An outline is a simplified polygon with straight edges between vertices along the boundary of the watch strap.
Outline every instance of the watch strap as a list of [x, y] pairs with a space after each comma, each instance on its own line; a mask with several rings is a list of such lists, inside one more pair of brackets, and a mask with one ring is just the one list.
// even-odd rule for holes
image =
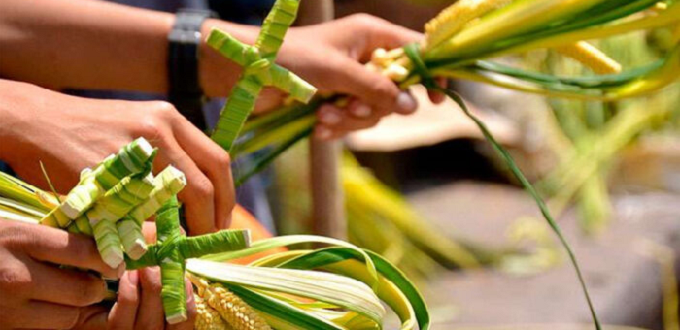
[[199, 83], [199, 47], [202, 38], [201, 29], [205, 19], [216, 16], [212, 11], [189, 9], [182, 9], [177, 13], [175, 23], [168, 37], [169, 42], [168, 59], [169, 90], [168, 99], [186, 118], [200, 129], [205, 130], [207, 125], [203, 111], [204, 95]]

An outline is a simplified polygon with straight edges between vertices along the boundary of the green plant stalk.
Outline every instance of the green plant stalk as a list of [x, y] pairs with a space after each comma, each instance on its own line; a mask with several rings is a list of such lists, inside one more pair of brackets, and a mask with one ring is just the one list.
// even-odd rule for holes
[[[380, 256], [368, 250], [359, 249], [342, 241], [316, 236], [297, 235], [277, 237], [255, 242], [250, 248], [208, 256], [201, 259], [223, 262], [251, 255], [272, 249], [306, 243], [318, 243], [340, 246], [310, 251], [288, 251], [258, 260], [252, 266], [272, 267], [305, 270], [315, 269], [336, 272], [365, 283], [396, 312], [402, 322], [402, 329], [416, 330], [411, 325], [416, 324], [422, 330], [429, 330], [430, 322], [429, 312], [422, 297], [415, 286], [395, 267], [389, 262]], [[283, 304], [274, 300], [269, 303], [265, 302], [251, 303], [248, 292], [241, 293], [231, 290], [260, 312], [274, 328], [291, 329], [286, 320], [303, 329], [338, 329], [337, 325], [329, 328], [328, 322], [315, 318], [309, 320], [309, 316], [298, 315], [300, 310], [290, 310]], [[318, 324], [312, 326], [306, 322], [317, 319]], [[356, 263], [353, 265], [345, 265], [347, 261]], [[288, 317], [289, 312], [296, 315]], [[384, 285], [385, 281], [389, 281], [389, 285]], [[389, 292], [395, 289], [399, 292]]]
[[447, 58], [453, 53], [461, 53], [460, 56], [478, 53], [500, 40], [507, 39], [546, 27], [552, 23], [573, 15], [604, 1], [602, 0], [518, 0], [481, 18], [479, 22], [468, 27], [449, 40], [429, 51], [425, 59], [438, 58]]
[[250, 235], [248, 231], [222, 231], [217, 233], [195, 237], [188, 239], [181, 232], [179, 213], [179, 203], [176, 196], [172, 196], [159, 210], [156, 218], [157, 238], [157, 243], [149, 247], [149, 251], [138, 260], [126, 259], [126, 269], [136, 269], [153, 266], [160, 266], [162, 287], [161, 296], [167, 323], [174, 324], [187, 320], [186, 310], [185, 263], [186, 258], [194, 258], [209, 254], [213, 254], [248, 247], [250, 243]]
[[28, 204], [14, 200], [3, 197], [0, 197], [0, 206], [10, 208], [19, 212], [27, 216], [36, 217], [40, 218], [45, 214], [43, 211]]
[[149, 172], [131, 177], [127, 177], [122, 180], [105, 194], [102, 198], [98, 200], [90, 210], [86, 212], [86, 216], [89, 221], [99, 251], [105, 263], [113, 268], [117, 268], [124, 260], [121, 239], [116, 223], [138, 205], [148, 198], [153, 188], [153, 179], [150, 173]]
[[316, 92], [315, 88], [285, 68], [275, 64], [276, 56], [282, 44], [289, 27], [296, 18], [300, 0], [277, 0], [265, 21], [260, 32], [255, 46], [248, 46], [240, 42], [227, 33], [214, 29], [209, 36], [207, 40], [208, 45], [218, 51], [224, 56], [244, 67], [244, 72], [231, 93], [230, 97], [225, 105], [215, 130], [212, 135], [212, 139], [227, 151], [231, 151], [236, 139], [239, 135], [245, 122], [253, 111], [257, 96], [265, 86], [275, 87], [289, 94], [292, 99], [305, 103], [309, 102]]
[[517, 166], [511, 156], [495, 139], [484, 123], [471, 114], [461, 98], [450, 91], [446, 91], [447, 95], [455, 100], [468, 117], [476, 123], [486, 138], [492, 145], [496, 152], [502, 157], [513, 173], [536, 202], [543, 216], [558, 237], [562, 245], [565, 249], [575, 270], [582, 289], [585, 295], [592, 317], [595, 326], [597, 330], [602, 329], [584, 279], [575, 255], [570, 246], [564, 237], [559, 226], [553, 218], [546, 204], [532, 185]]
[[119, 236], [123, 250], [132, 260], [137, 260], [143, 256], [148, 250], [147, 245], [142, 230], [142, 224], [127, 216], [116, 223], [118, 236]]
[[[591, 131], [587, 126], [587, 113], [591, 112], [587, 104], [580, 102], [574, 102], [553, 100], [552, 104], [554, 115], [548, 123], [549, 127], [546, 131], [551, 132], [556, 139], [560, 139], [563, 145], [552, 147], [560, 157], [560, 162], [568, 162], [584, 150], [588, 151], [591, 147], [599, 142], [597, 131]], [[607, 225], [612, 211], [612, 207], [609, 198], [605, 176], [608, 165], [602, 162], [599, 167], [583, 184], [578, 193], [580, 220], [581, 225], [588, 234], [599, 234]], [[564, 196], [565, 200], [551, 199], [550, 206], [554, 214], [561, 214], [566, 208], [572, 196]], [[596, 130], [603, 129], [600, 125]], [[602, 108], [602, 104], [597, 104]]]
[[281, 136], [288, 136], [295, 135], [296, 132], [304, 131], [315, 125], [316, 121], [315, 116], [311, 115], [292, 121], [287, 124], [272, 130], [262, 131], [256, 132], [257, 135], [257, 139], [252, 139], [241, 144], [241, 142], [234, 147], [234, 155], [253, 153], [280, 142]]
[[136, 207], [140, 205], [149, 198], [154, 188], [154, 179], [150, 172], [150, 164], [147, 172], [125, 178], [118, 184], [105, 193], [106, 194], [94, 204], [92, 208], [85, 213], [91, 225], [95, 225], [101, 221], [107, 220], [112, 222], [116, 222], [129, 213]]
[[[425, 66], [433, 75], [469, 79], [508, 88], [545, 95], [580, 99], [611, 100], [642, 94], [660, 88], [676, 79], [679, 62], [676, 57], [680, 56], [680, 46], [665, 58], [665, 60], [642, 68], [630, 70], [620, 74], [590, 77], [564, 78], [512, 68], [478, 59], [492, 56], [492, 52], [499, 48], [492, 48], [489, 53], [480, 53], [474, 58], [467, 60], [458, 57], [464, 49], [457, 49], [448, 54], [446, 58], [434, 60], [427, 59], [433, 53], [429, 51], [421, 54], [425, 61]], [[653, 4], [650, 0], [637, 0], [633, 2], [618, 1], [573, 0], [561, 2], [549, 1], [538, 3], [534, 0], [524, 0], [502, 8], [482, 17], [481, 22], [474, 22], [465, 27], [459, 34], [465, 33], [468, 29], [479, 29], [477, 25], [504, 23], [494, 17], [506, 11], [520, 11], [525, 15], [532, 15], [543, 19], [547, 17], [560, 17], [561, 21], [557, 19], [548, 26], [517, 20], [524, 26], [513, 33], [523, 37], [515, 44], [519, 47], [536, 41], [555, 40], [562, 42], [562, 37], [569, 33], [577, 33], [578, 37], [574, 41], [592, 38], [601, 34], [606, 36], [654, 26], [665, 26], [680, 21], [680, 15], [676, 15], [679, 7], [677, 2], [670, 3], [669, 8], [652, 18], [637, 18], [621, 23], [617, 20], [640, 12]], [[394, 63], [401, 64], [411, 72], [411, 76], [400, 82], [400, 87], [406, 88], [421, 81], [421, 76], [413, 70], [413, 64], [405, 55], [394, 60]], [[253, 125], [266, 125], [286, 116], [273, 114], [253, 120]], [[276, 155], [272, 153], [261, 156], [263, 162], [258, 162], [257, 168], [261, 168]], [[253, 141], [260, 137], [247, 136], [247, 140], [250, 145], [261, 145]], [[336, 96], [318, 98], [318, 102], [332, 100]], [[526, 33], [523, 29], [528, 27], [541, 33]], [[257, 135], [257, 131], [252, 130], [248, 133]], [[553, 10], [560, 7], [566, 11]], [[540, 34], [540, 38], [531, 36]], [[246, 177], [252, 175], [252, 170]]]
[[[660, 64], [646, 67], [646, 72], [642, 73], [635, 69], [618, 74], [575, 79], [541, 75], [541, 79], [548, 78], [548, 80], [535, 80], [539, 75], [519, 69], [509, 72], [500, 65], [480, 60], [486, 58], [518, 54], [534, 49], [558, 47], [583, 40], [603, 38], [638, 30], [669, 26], [680, 23], [680, 5], [676, 2], [671, 3], [667, 9], [654, 16], [644, 16], [630, 20], [616, 21], [618, 19], [635, 14], [653, 5], [656, 1], [646, 0], [638, 0], [631, 2], [611, 1], [570, 16], [562, 22], [556, 22], [549, 26], [543, 27], [537, 26], [535, 32], [520, 34], [512, 42], [499, 38], [491, 40], [486, 45], [478, 39], [471, 39], [475, 45], [460, 44], [458, 48], [442, 51], [443, 46], [423, 52], [422, 56], [425, 60], [425, 64], [433, 75], [447, 77], [469, 79], [512, 89], [552, 96], [585, 99], [612, 100], [641, 95], [660, 89], [676, 80], [680, 69], [680, 45], [670, 52]], [[478, 28], [488, 22], [492, 24], [506, 24], [495, 17], [521, 4], [527, 4], [532, 1], [518, 1], [483, 17], [481, 21], [468, 26], [451, 40], [457, 40], [470, 31], [484, 31]], [[419, 83], [419, 76], [413, 73], [405, 80], [399, 80], [403, 88]], [[412, 71], [413, 64], [403, 57], [394, 61], [403, 64], [407, 70]], [[487, 48], [469, 54], [476, 46]], [[560, 5], [565, 5], [572, 11], [570, 1], [565, 1]], [[431, 58], [439, 52], [443, 53], [444, 58]], [[536, 14], [537, 7], [528, 9], [528, 13]], [[540, 5], [548, 5], [551, 1], [545, 1]], [[558, 14], [544, 9], [547, 14]]]
[[[397, 301], [385, 298], [388, 294], [380, 283], [376, 287], [374, 284], [374, 290], [379, 297], [383, 298], [398, 315], [402, 322], [402, 329], [410, 329], [415, 322], [420, 329], [429, 329], [430, 323], [429, 314], [425, 302], [415, 286], [395, 267], [385, 259], [378, 255], [370, 251], [366, 251], [377, 268], [380, 275], [379, 280], [383, 278], [399, 288], [410, 308], [397, 305]], [[336, 267], [340, 263], [349, 260], [355, 260], [360, 261], [360, 254], [354, 250], [343, 248], [330, 248], [320, 250], [312, 251], [306, 254], [292, 259], [278, 266], [282, 268], [301, 269], [326, 269], [339, 272], [342, 270]], [[355, 268], [350, 272], [344, 272], [343, 274], [361, 281], [366, 281], [370, 279], [369, 274], [359, 272], [359, 268]]]
[[262, 25], [261, 31], [255, 44], [255, 48], [259, 50], [260, 54], [263, 58], [275, 58], [283, 43], [284, 38], [289, 28], [295, 21], [299, 7], [300, 0], [280, 0], [276, 1]]
[[444, 269], [440, 264], [424, 251], [410, 242], [404, 233], [386, 219], [378, 219], [376, 215], [370, 213], [365, 210], [351, 204], [351, 202], [346, 202], [347, 215], [348, 221], [349, 241], [356, 245], [370, 250], [380, 254], [398, 267], [417, 282], [424, 282], [424, 280], [431, 277]]
[[118, 222], [118, 227], [119, 235], [122, 239], [123, 248], [129, 257], [134, 260], [141, 258], [147, 252], [147, 246], [142, 231], [142, 225], [144, 221], [152, 216], [171, 198], [179, 193], [186, 185], [186, 177], [182, 172], [172, 166], [169, 166], [153, 179], [153, 188], [148, 199], [130, 211], [127, 217]]
[[[333, 274], [318, 275], [314, 272], [273, 268], [267, 269], [256, 267], [246, 267], [195, 259], [186, 264], [190, 272], [213, 281], [219, 281], [223, 283], [247, 286], [252, 289], [267, 291], [274, 291], [295, 296], [302, 296], [326, 303], [345, 309], [357, 312], [370, 319], [377, 324], [381, 324], [386, 312], [380, 302], [369, 287], [363, 283], [346, 277]], [[307, 281], [306, 279], [313, 279], [320, 276], [319, 281]], [[298, 279], [300, 275], [303, 279]]]
[[[156, 265], [160, 266], [162, 287], [161, 296], [166, 317], [166, 321], [170, 324], [180, 323], [187, 319], [186, 311], [185, 264], [186, 259], [238, 249], [247, 248], [250, 244], [250, 233], [246, 230], [224, 231], [212, 234], [195, 237], [188, 239], [182, 234], [179, 219], [179, 203], [176, 196], [172, 196], [159, 210], [156, 218], [157, 242], [140, 260], [125, 263], [128, 269], [136, 269]], [[143, 266], [142, 262], [149, 262]]]
[[581, 216], [582, 227], [590, 234], [597, 234], [602, 232], [606, 227], [609, 221], [612, 212], [612, 208], [608, 193], [606, 181], [603, 175], [604, 169], [597, 172], [584, 183], [578, 197], [580, 201], [578, 205]]
[[168, 324], [174, 324], [182, 322], [187, 319], [186, 310], [186, 292], [184, 276], [185, 268], [185, 264], [178, 250], [173, 248], [175, 243], [182, 237], [179, 221], [179, 203], [176, 197], [172, 197], [169, 201], [164, 204], [159, 211], [156, 220], [158, 242], [163, 247], [157, 252], [159, 256], [159, 265], [161, 269], [161, 279], [162, 285], [161, 296], [166, 317]]
[[[652, 6], [656, 2], [648, 0], [634, 0], [612, 9], [589, 14], [587, 7], [575, 12], [571, 9], [573, 2], [593, 2], [589, 0], [578, 1], [560, 1], [564, 14], [571, 13], [570, 18], [547, 25], [537, 25], [530, 21], [517, 23], [517, 28], [506, 28], [515, 20], [505, 17], [520, 4], [530, 4], [524, 14], [548, 17], [563, 16], [561, 12], [547, 6], [553, 1], [515, 1], [515, 5], [506, 6], [482, 18], [478, 24], [473, 24], [442, 45], [424, 54], [426, 63], [436, 65], [454, 64], [463, 65], [479, 59], [523, 53], [533, 49], [554, 48], [584, 40], [600, 39], [639, 30], [671, 25], [677, 23], [680, 19], [677, 14], [677, 2], [655, 16], [638, 18], [628, 21], [617, 21], [627, 16], [631, 16]], [[506, 27], [500, 34], [491, 34], [484, 30], [485, 26]], [[475, 38], [483, 35], [488, 39], [484, 42]], [[530, 2], [541, 2], [534, 6]], [[532, 26], [531, 30], [525, 30], [528, 26]], [[613, 4], [617, 1], [608, 1]]]
[[629, 144], [632, 139], [643, 130], [649, 127], [650, 123], [655, 122], [669, 114], [669, 110], [662, 107], [652, 107], [646, 111], [641, 111], [636, 108], [631, 108], [620, 114], [605, 127], [598, 139], [598, 144], [591, 144], [588, 149], [583, 150], [572, 159], [562, 163], [570, 165], [558, 168], [552, 176], [545, 181], [544, 186], [551, 191], [558, 191], [553, 199], [568, 201], [591, 175], [595, 173], [603, 162], [609, 159], [617, 152]]
[[92, 230], [92, 226], [90, 225], [89, 221], [86, 216], [83, 215], [72, 221], [72, 223], [66, 228], [70, 231], [68, 232], [76, 233], [88, 236], [93, 236], [94, 234]]
[[304, 130], [296, 132], [294, 136], [282, 138], [282, 141], [277, 145], [269, 150], [264, 154], [258, 157], [254, 160], [254, 164], [251, 168], [244, 172], [240, 172], [234, 177], [235, 186], [239, 187], [250, 178], [264, 169], [280, 155], [298, 142], [310, 136], [313, 131], [313, 127], [311, 124], [310, 127]]
[[92, 171], [85, 171], [80, 183], [70, 191], [63, 202], [42, 220], [44, 224], [52, 226], [56, 224], [61, 228], [66, 228], [73, 220], [81, 216], [102, 196], [110, 189], [120, 182], [123, 178], [140, 173], [145, 170], [148, 160], [153, 157], [154, 149], [144, 138], [140, 138], [121, 149], [117, 154], [109, 156]]
[[395, 193], [385, 188], [365, 171], [358, 167], [343, 167], [343, 184], [348, 199], [365, 207], [371, 206], [374, 210], [380, 210], [384, 215], [383, 217], [391, 222], [396, 226], [416, 244], [422, 249], [428, 249], [436, 256], [450, 263], [454, 263], [464, 268], [478, 268], [480, 264], [473, 254], [452, 240], [439, 234], [439, 232], [420, 220], [416, 226], [412, 220], [419, 218], [409, 207], [405, 207], [405, 202]]
[[[390, 264], [373, 253], [361, 250], [344, 242], [323, 237], [307, 236], [280, 237], [261, 241], [249, 248], [250, 236], [248, 231], [239, 230], [225, 231], [216, 234], [187, 238], [179, 231], [178, 203], [174, 197], [158, 214], [159, 227], [157, 234], [159, 240], [141, 260], [127, 263], [128, 268], [162, 265], [163, 293], [164, 305], [172, 322], [181, 319], [183, 302], [179, 293], [167, 289], [169, 283], [179, 284], [184, 277], [184, 263], [186, 259], [196, 258], [228, 260], [240, 256], [249, 256], [269, 249], [292, 245], [322, 243], [342, 246], [341, 248], [325, 249], [323, 254], [297, 253], [285, 252], [261, 259], [260, 265], [266, 260], [279, 260], [277, 268], [313, 269], [328, 265], [331, 272], [355, 274], [354, 278], [372, 287], [397, 313], [403, 320], [402, 329], [415, 329], [416, 323], [424, 330], [428, 329], [429, 315], [421, 297], [413, 285]], [[350, 279], [344, 279], [335, 275], [319, 273], [315, 275], [347, 286], [343, 292], [336, 295], [332, 289], [334, 284], [325, 289], [323, 282], [307, 281], [295, 278], [298, 273], [281, 270], [279, 275], [264, 269], [259, 270], [264, 276], [257, 275], [249, 266], [230, 266], [219, 263], [212, 263], [220, 268], [231, 267], [228, 272], [220, 274], [212, 272], [218, 279], [224, 279], [231, 284], [226, 286], [256, 308], [272, 324], [283, 329], [325, 329], [366, 328], [382, 321], [384, 309], [375, 299], [367, 286], [355, 286]], [[289, 292], [320, 301], [311, 303], [294, 301], [278, 293], [279, 287], [273, 284], [277, 277], [285, 273], [286, 281], [282, 292]], [[336, 305], [345, 307], [351, 312], [334, 312]], [[3, 202], [11, 208], [22, 208], [22, 204], [12, 205]], [[306, 287], [293, 285], [299, 281], [306, 283]], [[31, 222], [38, 224], [38, 213]], [[294, 261], [290, 266], [282, 264]], [[314, 289], [321, 286], [323, 290]]]
[[[618, 24], [605, 25], [619, 18], [608, 14], [604, 9], [603, 1], [578, 0], [557, 2], [553, 1], [537, 2], [539, 1], [518, 1], [521, 10], [517, 11], [515, 18], [519, 17], [517, 29], [499, 39], [511, 39], [512, 35], [523, 38], [516, 44], [492, 44], [499, 40], [469, 37], [472, 33], [462, 30], [460, 34], [481, 48], [454, 46], [441, 60], [424, 62], [418, 49], [409, 54], [409, 48], [405, 49], [411, 63], [405, 64], [411, 66], [412, 76], [400, 85], [407, 88], [410, 84], [422, 81], [428, 89], [444, 92], [461, 106], [466, 115], [473, 120], [536, 202], [542, 214], [558, 237], [568, 253], [588, 302], [596, 328], [601, 328], [576, 258], [542, 199], [517, 166], [510, 156], [495, 140], [484, 124], [467, 111], [465, 105], [457, 94], [437, 87], [430, 78], [434, 70], [445, 65], [456, 65], [460, 68], [473, 64], [479, 59], [489, 57], [514, 47], [535, 46], [543, 42], [547, 44], [554, 41], [563, 44], [566, 36], [580, 40], [591, 39], [592, 36], [607, 36], [650, 27], [674, 24], [680, 19], [672, 10], [664, 11], [652, 20], [644, 18]], [[535, 85], [536, 90], [548, 94], [554, 92], [546, 87], [550, 87], [564, 94], [568, 92], [580, 92], [575, 94], [598, 96], [605, 88], [622, 86], [632, 80], [618, 79], [622, 82], [618, 86], [608, 85], [612, 77], [606, 77], [594, 82], [597, 87], [587, 88], [580, 86], [557, 86], [542, 82], [527, 74], [522, 78]], [[496, 28], [500, 27], [509, 22], [504, 20], [490, 21], [494, 17], [502, 16], [503, 11], [491, 14], [471, 26], [483, 32], [479, 27], [487, 23]], [[530, 31], [548, 31], [533, 40]], [[645, 8], [641, 7], [629, 8], [628, 16]], [[630, 95], [632, 93], [618, 93], [614, 97]], [[522, 17], [532, 17], [538, 20], [521, 20]], [[433, 52], [422, 57], [429, 60]], [[590, 17], [581, 17], [583, 13], [590, 13]], [[641, 4], [647, 0], [637, 0], [636, 4]], [[498, 29], [499, 33], [505, 33], [504, 29]]]
[[635, 31], [652, 29], [677, 24], [680, 20], [680, 7], [679, 3], [674, 3], [665, 10], [655, 16], [645, 16], [633, 20], [620, 23], [599, 26], [599, 25], [558, 34], [552, 36], [523, 43], [511, 48], [500, 51], [489, 55], [495, 57], [511, 54], [522, 53], [533, 49], [554, 48], [558, 46], [583, 40], [602, 39]]
[[4, 196], [8, 199], [18, 201], [43, 212], [47, 213], [52, 209], [42, 202], [41, 202], [40, 198], [48, 198], [51, 204], [58, 204], [58, 201], [51, 195], [34, 186], [28, 184], [3, 172], [0, 172], [0, 195]]
[[[246, 230], [223, 231], [213, 234], [195, 237], [188, 239], [181, 233], [179, 214], [179, 205], [175, 192], [180, 190], [186, 183], [184, 175], [179, 171], [171, 167], [163, 171], [154, 185], [150, 175], [150, 166], [154, 151], [152, 151], [144, 164], [140, 164], [141, 171], [132, 177], [128, 176], [120, 180], [114, 179], [120, 181], [94, 204], [86, 215], [96, 222], [93, 231], [95, 237], [106, 237], [106, 242], [98, 241], [98, 247], [103, 254], [105, 262], [115, 268], [120, 264], [111, 262], [107, 256], [117, 255], [109, 252], [121, 247], [119, 232], [115, 224], [116, 218], [130, 216], [135, 224], [156, 212], [158, 202], [167, 199], [157, 218], [157, 234], [158, 242], [150, 247], [150, 251], [137, 261], [131, 259], [124, 255], [128, 270], [160, 265], [163, 288], [161, 294], [167, 321], [172, 324], [186, 320], [186, 305], [184, 285], [185, 260], [249, 247], [251, 239], [250, 232]], [[0, 180], [0, 192], [25, 200], [32, 205], [39, 205], [40, 190], [19, 182], [16, 178], [9, 180]], [[12, 219], [40, 224], [37, 213], [30, 218], [19, 204], [10, 208], [3, 203], [0, 211], [8, 208], [9, 213], [21, 215]], [[112, 164], [113, 156], [95, 168], [102, 168]], [[72, 231], [79, 232], [78, 225], [90, 225], [77, 221]], [[119, 160], [127, 164], [136, 163], [136, 159]], [[129, 150], [138, 143], [126, 146], [123, 150]], [[90, 176], [94, 172], [86, 172], [84, 176]], [[78, 218], [88, 220], [83, 216]]]

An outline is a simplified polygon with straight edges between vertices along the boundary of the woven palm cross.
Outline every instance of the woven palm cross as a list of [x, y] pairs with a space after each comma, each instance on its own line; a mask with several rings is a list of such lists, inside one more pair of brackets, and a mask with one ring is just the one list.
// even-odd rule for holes
[[180, 205], [175, 195], [165, 203], [157, 213], [156, 220], [157, 242], [149, 247], [148, 251], [139, 260], [126, 259], [126, 269], [131, 270], [154, 266], [160, 266], [162, 287], [161, 294], [166, 321], [172, 325], [187, 320], [186, 305], [185, 271], [186, 260], [212, 254], [243, 249], [250, 246], [251, 238], [249, 230], [223, 230], [216, 233], [193, 237], [187, 237], [181, 232], [179, 212]]
[[254, 46], [247, 45], [239, 41], [227, 33], [214, 28], [207, 40], [207, 44], [244, 68], [244, 72], [232, 91], [230, 96], [221, 113], [220, 119], [211, 138], [227, 151], [232, 151], [233, 145], [246, 121], [254, 109], [256, 98], [264, 87], [274, 87], [289, 94], [290, 98], [299, 102], [308, 103], [316, 92], [316, 88], [288, 70], [275, 63], [276, 57], [283, 43], [284, 38], [289, 28], [296, 18], [299, 6], [300, 0], [277, 0], [271, 11], [265, 20], [257, 40]]

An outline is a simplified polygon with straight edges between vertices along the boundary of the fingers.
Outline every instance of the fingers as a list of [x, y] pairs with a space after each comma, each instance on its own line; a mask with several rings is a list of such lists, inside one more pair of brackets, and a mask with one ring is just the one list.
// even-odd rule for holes
[[205, 173], [213, 185], [214, 191], [215, 218], [214, 223], [215, 227], [219, 229], [224, 229], [228, 228], [231, 221], [231, 212], [235, 204], [235, 190], [231, 170], [231, 161], [228, 154], [222, 148], [207, 137], [198, 129], [186, 120], [177, 125], [176, 134], [179, 143], [182, 148], [187, 151], [189, 156], [196, 161], [198, 168]]
[[143, 269], [138, 271], [139, 277], [139, 284], [141, 287], [141, 291], [138, 310], [136, 315], [136, 319], [134, 329], [163, 329], [165, 324], [165, 317], [163, 311], [161, 296], [162, 285], [161, 284], [160, 271], [158, 267], [152, 267]]
[[383, 116], [394, 112], [405, 114], [410, 114], [416, 111], [417, 107], [417, 102], [408, 92], [402, 91], [388, 78], [378, 73], [369, 70], [362, 65], [344, 57], [336, 62], [334, 71], [335, 75], [331, 83], [330, 89], [343, 93], [349, 94], [357, 97], [379, 115]]
[[156, 242], [156, 235], [157, 235], [155, 222], [149, 221], [144, 221], [143, 225], [142, 226], [142, 232], [145, 239], [148, 244], [152, 244]]
[[323, 105], [318, 112], [319, 123], [316, 128], [314, 133], [316, 137], [326, 140], [335, 139], [343, 136], [349, 132], [366, 128], [376, 125], [382, 117], [378, 114], [372, 113], [370, 107], [354, 99], [346, 109], [341, 109], [330, 104]]
[[215, 189], [211, 181], [199, 168], [196, 164], [176, 141], [171, 139], [162, 139], [156, 142], [164, 152], [159, 154], [158, 159], [163, 164], [172, 164], [185, 173], [187, 180], [187, 186], [182, 190], [178, 196], [185, 204], [188, 228], [191, 235], [199, 235], [209, 233], [215, 231], [215, 208], [214, 204], [215, 200]]
[[33, 329], [71, 329], [78, 324], [80, 316], [80, 309], [76, 307], [69, 307], [61, 305], [36, 301], [32, 301], [28, 303], [27, 307], [17, 311], [13, 316], [15, 319], [22, 320], [21, 327]]
[[31, 263], [29, 268], [33, 282], [30, 293], [33, 300], [54, 303], [67, 306], [83, 307], [101, 302], [106, 297], [107, 289], [104, 281], [90, 274], [75, 270], [59, 269], [55, 266], [52, 266], [40, 263]]
[[105, 264], [101, 258], [94, 241], [91, 238], [68, 234], [67, 232], [43, 226], [33, 226], [21, 232], [24, 251], [33, 258], [42, 261], [96, 271], [103, 275], [105, 278], [115, 279], [119, 278], [124, 270], [124, 264], [118, 269], [114, 269]]
[[119, 286], [118, 299], [111, 311], [108, 318], [108, 330], [119, 330], [134, 329], [137, 312], [140, 303], [139, 282], [139, 275], [138, 271], [128, 271], [121, 279]]
[[[391, 49], [402, 47], [410, 43], [417, 42], [423, 39], [423, 35], [402, 26], [396, 25], [384, 20], [372, 17], [359, 18], [365, 21], [363, 29], [369, 32], [369, 41], [364, 46], [360, 53], [363, 61], [367, 61], [372, 55], [374, 50], [378, 48]], [[436, 104], [443, 102], [445, 97], [442, 93], [429, 91], [428, 94], [431, 101]], [[441, 87], [446, 87], [446, 78], [437, 78], [437, 84]]]
[[147, 104], [151, 110], [146, 112], [148, 117], [140, 119], [139, 132], [149, 140], [154, 146], [159, 147], [161, 151], [157, 157], [158, 163], [155, 165], [166, 165], [171, 164], [183, 171], [187, 179], [187, 187], [180, 192], [179, 197], [185, 204], [190, 234], [195, 235], [204, 234], [215, 231], [215, 187], [209, 178], [202, 172], [197, 164], [201, 159], [192, 159], [188, 152], [196, 147], [196, 143], [183, 139], [182, 146], [178, 140], [178, 136], [187, 134], [178, 131], [178, 128], [190, 125], [171, 104], [164, 102], [151, 102]]
[[[392, 49], [401, 47], [410, 43], [422, 40], [424, 35], [399, 25], [393, 24], [385, 20], [372, 16], [364, 14], [356, 14], [345, 19], [346, 23], [356, 32], [352, 37], [353, 39], [357, 35], [366, 36], [366, 43], [358, 44], [361, 48], [357, 49], [358, 60], [365, 62], [369, 60], [374, 50], [378, 48]], [[354, 40], [349, 40], [353, 45], [357, 45]]]

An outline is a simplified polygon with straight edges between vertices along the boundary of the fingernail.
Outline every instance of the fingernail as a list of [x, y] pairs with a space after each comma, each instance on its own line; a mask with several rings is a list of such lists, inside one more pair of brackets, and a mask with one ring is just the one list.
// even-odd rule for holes
[[138, 284], [139, 280], [139, 276], [137, 271], [135, 270], [128, 272], [128, 278], [131, 284], [136, 286]]
[[326, 111], [321, 114], [321, 121], [326, 124], [333, 125], [338, 123], [342, 120], [341, 119], [340, 115], [332, 111]]
[[367, 105], [363, 104], [359, 104], [354, 110], [353, 112], [356, 116], [361, 118], [365, 118], [370, 116], [372, 112], [372, 109]]
[[400, 92], [400, 93], [397, 98], [397, 106], [404, 112], [412, 112], [416, 110], [417, 106], [417, 102], [413, 97], [413, 96], [406, 92]]
[[317, 127], [317, 137], [318, 137], [325, 140], [330, 138], [332, 136], [332, 132], [328, 129], [323, 127], [319, 127], [318, 129]]

